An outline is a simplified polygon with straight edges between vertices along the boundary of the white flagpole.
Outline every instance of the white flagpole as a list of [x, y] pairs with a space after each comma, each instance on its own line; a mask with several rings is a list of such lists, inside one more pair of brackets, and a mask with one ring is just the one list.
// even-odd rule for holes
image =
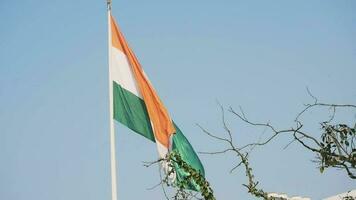
[[108, 20], [108, 48], [109, 60], [108, 58], [109, 66], [109, 111], [110, 117], [109, 115], [110, 125], [110, 143], [111, 173], [111, 184], [112, 196], [112, 200], [117, 200], [117, 183], [116, 162], [116, 156], [115, 149], [116, 151], [115, 142], [115, 131], [113, 115], [113, 84], [111, 72], [111, 0], [107, 0]]

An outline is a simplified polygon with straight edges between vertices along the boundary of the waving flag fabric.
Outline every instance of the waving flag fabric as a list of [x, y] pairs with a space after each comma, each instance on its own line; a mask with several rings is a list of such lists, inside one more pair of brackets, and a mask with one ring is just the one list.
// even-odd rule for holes
[[[181, 157], [189, 164], [204, 175], [204, 169], [196, 153], [186, 138], [179, 129], [172, 121], [167, 110], [164, 106], [142, 68], [138, 60], [126, 41], [124, 37], [112, 16], [111, 17], [110, 27], [111, 31], [110, 56], [109, 62], [110, 68], [110, 77], [113, 82], [113, 89], [114, 119], [122, 123], [135, 132], [156, 143], [160, 158], [164, 158], [171, 149], [173, 149], [180, 153]], [[177, 181], [182, 180], [186, 174], [183, 170], [176, 167], [176, 173]], [[188, 188], [198, 190], [193, 182]]]

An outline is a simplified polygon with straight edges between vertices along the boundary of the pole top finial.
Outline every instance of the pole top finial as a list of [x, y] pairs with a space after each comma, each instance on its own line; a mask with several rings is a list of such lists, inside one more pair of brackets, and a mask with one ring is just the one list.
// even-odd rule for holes
[[107, 6], [108, 10], [111, 10], [112, 2], [112, 0], [107, 0]]

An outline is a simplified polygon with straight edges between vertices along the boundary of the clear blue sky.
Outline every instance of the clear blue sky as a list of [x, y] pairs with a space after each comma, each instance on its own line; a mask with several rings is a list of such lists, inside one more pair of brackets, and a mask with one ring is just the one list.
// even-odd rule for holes
[[[217, 150], [223, 147], [202, 133], [194, 123], [198, 123], [218, 134], [224, 134], [216, 99], [226, 106], [242, 106], [251, 119], [270, 122], [281, 128], [291, 126], [296, 112], [303, 108], [303, 104], [311, 101], [305, 90], [306, 85], [323, 101], [337, 103], [356, 103], [356, 2], [351, 0], [253, 1], [186, 1], [165, 1], [113, 0], [113, 13], [151, 80], [171, 114], [197, 151]], [[110, 194], [107, 67], [107, 21], [105, 1], [63, 0], [44, 1], [40, 0], [2, 1], [0, 3], [0, 171], [0, 200], [110, 200]], [[295, 144], [283, 151], [283, 146], [289, 142], [287, 136], [255, 152], [250, 159], [261, 185], [267, 190], [311, 197], [318, 199], [356, 188], [355, 182], [346, 177], [343, 171], [328, 170], [322, 175], [311, 161], [314, 157]], [[119, 173], [119, 199], [164, 199], [160, 189], [146, 190], [159, 181], [157, 167], [144, 168], [141, 161], [153, 161], [157, 158], [156, 146], [117, 123], [117, 146]], [[233, 156], [201, 156], [207, 174], [218, 199], [252, 199], [241, 185], [246, 181], [242, 168], [229, 175], [229, 170], [236, 161]], [[235, 140], [240, 144], [257, 140], [262, 130], [247, 127], [229, 115], [229, 122], [235, 134]], [[340, 112], [337, 119], [349, 123], [356, 122], [354, 113]], [[326, 112], [313, 112], [308, 122], [328, 116]], [[318, 126], [311, 126], [309, 130], [318, 131]]]

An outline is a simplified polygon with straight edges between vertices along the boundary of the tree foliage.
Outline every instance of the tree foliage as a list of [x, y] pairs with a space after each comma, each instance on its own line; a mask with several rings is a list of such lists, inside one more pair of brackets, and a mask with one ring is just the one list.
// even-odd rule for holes
[[[166, 162], [168, 165], [166, 172], [159, 185], [165, 185], [169, 187], [173, 187], [177, 189], [173, 197], [168, 197], [168, 195], [164, 192], [166, 199], [181, 200], [186, 200], [195, 198], [195, 199], [216, 200], [212, 189], [209, 183], [201, 173], [186, 162], [182, 159], [179, 153], [175, 151], [171, 151], [167, 156], [167, 157], [151, 163], [149, 163], [145, 166], [149, 166], [155, 163], [163, 163], [163, 166]], [[172, 181], [172, 177], [174, 177], [175, 171], [175, 166], [183, 170], [186, 174], [183, 180], [176, 180]], [[195, 183], [198, 187], [200, 191], [196, 192], [188, 189], [191, 182]], [[198, 197], [199, 193], [202, 198]]]

